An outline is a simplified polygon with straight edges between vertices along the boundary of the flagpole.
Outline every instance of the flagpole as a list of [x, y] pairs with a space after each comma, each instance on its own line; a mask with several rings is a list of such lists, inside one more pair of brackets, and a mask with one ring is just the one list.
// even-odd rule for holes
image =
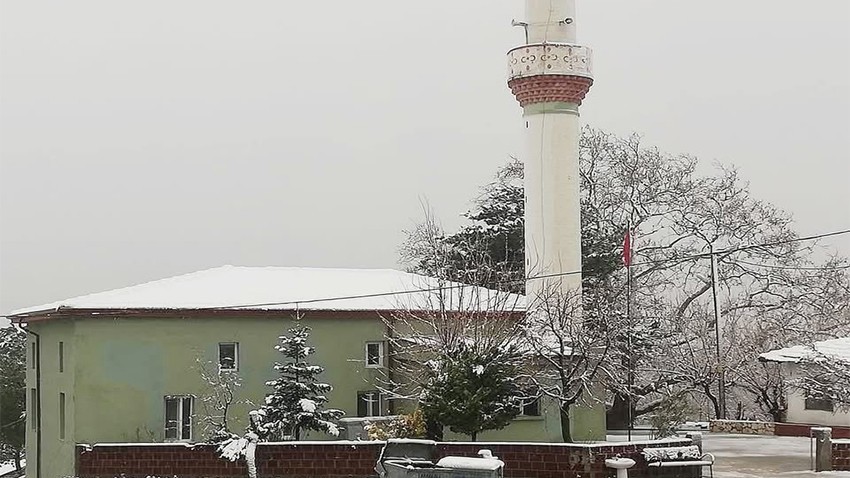
[[627, 379], [628, 441], [632, 441], [632, 433], [634, 424], [632, 391], [634, 378], [633, 367], [633, 344], [632, 342], [633, 328], [631, 312], [631, 285], [632, 239], [631, 224], [628, 220], [624, 251], [624, 262], [626, 263], [627, 275], [627, 282], [626, 286], [627, 292], [627, 296], [626, 313], [628, 325], [627, 338], [627, 352], [628, 356]]

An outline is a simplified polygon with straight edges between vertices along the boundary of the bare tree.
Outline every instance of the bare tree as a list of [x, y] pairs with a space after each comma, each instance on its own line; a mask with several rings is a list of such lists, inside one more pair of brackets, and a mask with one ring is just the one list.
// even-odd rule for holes
[[[448, 426], [454, 431], [469, 434], [474, 440], [479, 431], [502, 428], [519, 412], [519, 400], [523, 395], [520, 373], [522, 357], [517, 348], [519, 332], [524, 315], [524, 297], [515, 294], [470, 284], [494, 283], [504, 279], [485, 248], [471, 235], [462, 248], [463, 261], [458, 260], [458, 249], [446, 244], [444, 232], [427, 209], [425, 221], [410, 233], [402, 252], [419, 261], [417, 271], [430, 273], [418, 286], [426, 292], [404, 296], [399, 300], [397, 310], [383, 317], [388, 330], [389, 356], [392, 364], [381, 388], [391, 400], [406, 400], [419, 405], [425, 413], [431, 438], [440, 438], [443, 426]], [[481, 393], [465, 394], [463, 390], [475, 386]], [[451, 401], [455, 408], [446, 406]]]
[[[626, 427], [629, 417], [651, 412], [672, 395], [704, 396], [713, 415], [721, 415], [727, 403], [720, 403], [719, 378], [750, 414], [761, 413], [779, 417], [784, 406], [776, 369], [756, 362], [757, 354], [779, 347], [846, 334], [850, 326], [847, 261], [839, 257], [827, 258], [817, 241], [803, 240], [794, 232], [792, 217], [751, 195], [747, 184], [733, 168], [718, 167], [704, 175], [697, 159], [688, 155], [672, 155], [645, 144], [639, 136], [620, 137], [585, 127], [579, 146], [582, 202], [583, 294], [621, 297], [607, 303], [610, 310], [625, 311], [625, 272], [616, 261], [626, 224], [631, 224], [635, 237], [630, 313], [626, 331], [614, 338], [611, 366], [617, 371], [609, 385], [612, 394], [609, 427]], [[413, 248], [407, 248], [409, 262], [417, 270], [469, 283], [520, 291], [511, 278], [524, 279], [522, 253], [522, 195], [520, 191], [521, 164], [514, 160], [483, 192], [469, 216], [472, 223], [453, 234], [431, 235], [431, 251], [442, 248], [442, 262], [416, 262], [423, 257]], [[716, 258], [720, 321], [715, 320], [712, 305], [711, 255]], [[483, 252], [481, 266], [465, 267], [465, 260]]]
[[[636, 397], [636, 415], [651, 408], [659, 399], [657, 390], [673, 388], [673, 393], [699, 392], [709, 400], [716, 416], [722, 411], [717, 385], [721, 374], [726, 375], [725, 386], [753, 392], [753, 400], [776, 414], [779, 408], [769, 392], [756, 385], [773, 383], [755, 359], [761, 351], [741, 344], [754, 344], [756, 336], [769, 346], [813, 334], [832, 337], [842, 326], [841, 320], [850, 302], [842, 289], [847, 277], [840, 258], [816, 264], [817, 242], [798, 241], [789, 216], [767, 203], [753, 198], [734, 169], [719, 168], [714, 176], [697, 175], [697, 159], [686, 155], [673, 156], [644, 145], [638, 136], [623, 138], [586, 128], [580, 145], [584, 208], [591, 212], [592, 220], [611, 226], [631, 222], [637, 237], [633, 273], [633, 325], [652, 330], [653, 343], [633, 351], [637, 378], [633, 386], [615, 386], [613, 417], [624, 417], [627, 396]], [[714, 252], [719, 265], [720, 324], [711, 312], [712, 282], [709, 257]], [[719, 327], [720, 355], [712, 338]], [[747, 378], [738, 373], [746, 368]]]
[[617, 335], [621, 330], [622, 323], [614, 323], [623, 317], [597, 302], [595, 309], [586, 309], [580, 291], [564, 289], [558, 280], [551, 280], [544, 285], [536, 297], [531, 298], [529, 310], [522, 329], [523, 344], [531, 361], [529, 375], [541, 395], [553, 399], [559, 406], [562, 435], [564, 442], [572, 442], [570, 407], [582, 402], [593, 403], [604, 403], [605, 395], [604, 385], [613, 379], [612, 358]]
[[196, 368], [206, 386], [201, 397], [202, 411], [200, 418], [205, 438], [208, 442], [219, 443], [235, 436], [229, 425], [229, 412], [234, 405], [247, 402], [236, 398], [238, 388], [241, 387], [242, 381], [238, 372], [234, 370], [223, 370], [219, 364], [196, 357]]

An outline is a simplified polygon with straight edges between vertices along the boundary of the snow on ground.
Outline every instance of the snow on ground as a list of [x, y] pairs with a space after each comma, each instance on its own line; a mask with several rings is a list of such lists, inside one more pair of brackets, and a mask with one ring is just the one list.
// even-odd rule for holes
[[770, 477], [785, 478], [850, 478], [850, 472], [826, 472], [816, 473], [812, 471], [811, 450], [811, 440], [807, 437], [786, 437], [722, 434], [704, 434], [704, 451], [714, 454], [716, 458], [714, 470], [716, 478], [766, 478]]
[[[715, 455], [714, 478], [850, 478], [850, 471], [813, 473], [810, 451], [810, 439], [806, 437], [785, 437], [727, 434], [714, 434], [703, 431], [703, 450]], [[623, 442], [627, 440], [626, 436], [618, 434], [608, 436], [609, 441]], [[645, 430], [637, 430], [632, 441], [642, 440], [646, 438]], [[708, 468], [703, 472], [708, 477]]]
[[[15, 471], [15, 467], [14, 462], [11, 461], [3, 463], [0, 463], [0, 477], [1, 477], [8, 473]], [[25, 460], [22, 460], [21, 467], [25, 466]]]

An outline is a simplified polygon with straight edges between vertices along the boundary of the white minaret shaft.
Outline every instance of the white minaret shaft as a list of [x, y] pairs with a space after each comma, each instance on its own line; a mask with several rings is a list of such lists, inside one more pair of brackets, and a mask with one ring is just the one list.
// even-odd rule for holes
[[526, 0], [526, 7], [528, 42], [531, 44], [549, 42], [573, 43], [576, 41], [575, 18], [575, 0], [554, 1], [550, 0]]
[[527, 293], [532, 301], [547, 284], [554, 284], [563, 291], [580, 291], [581, 277], [581, 243], [578, 159], [578, 143], [580, 135], [579, 107], [592, 83], [590, 49], [575, 44], [575, 0], [527, 0], [525, 25], [528, 43], [509, 52], [509, 85], [523, 109], [524, 125], [526, 129], [525, 170], [525, 225], [526, 275], [531, 278], [542, 275], [557, 276], [552, 279], [527, 281]]

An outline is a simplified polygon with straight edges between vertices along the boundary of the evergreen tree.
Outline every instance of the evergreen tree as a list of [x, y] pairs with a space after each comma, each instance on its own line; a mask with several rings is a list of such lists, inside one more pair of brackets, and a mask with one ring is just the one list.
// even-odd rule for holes
[[[474, 201], [474, 208], [464, 215], [470, 221], [456, 232], [439, 237], [440, 247], [436, 248], [422, 243], [434, 240], [429, 231], [422, 227], [408, 232], [408, 236], [401, 248], [401, 258], [413, 272], [493, 289], [521, 293], [525, 291], [524, 211], [523, 163], [513, 157], [509, 162], [498, 169], [494, 180], [483, 187], [481, 193]], [[584, 292], [596, 296], [602, 293], [599, 289], [605, 289], [610, 276], [621, 268], [621, 247], [625, 229], [603, 219], [590, 201], [582, 197], [581, 232], [583, 279]]]
[[265, 399], [265, 404], [260, 411], [262, 425], [258, 427], [262, 439], [273, 441], [291, 437], [296, 440], [300, 439], [302, 430], [322, 431], [334, 436], [338, 436], [338, 429], [334, 421], [342, 417], [344, 412], [334, 409], [322, 409], [327, 400], [325, 394], [333, 390], [330, 384], [317, 382], [317, 376], [325, 370], [320, 366], [310, 364], [307, 360], [308, 356], [314, 353], [315, 349], [306, 344], [311, 330], [303, 325], [288, 330], [288, 335], [280, 336], [280, 343], [275, 347], [285, 358], [284, 363], [276, 362], [274, 368], [280, 375], [278, 379], [265, 383], [274, 390]]
[[427, 419], [449, 427], [452, 431], [469, 435], [474, 442], [481, 431], [504, 428], [519, 414], [523, 392], [517, 381], [518, 372], [521, 355], [513, 348], [503, 349], [491, 348], [484, 351], [476, 350], [473, 346], [463, 345], [428, 362], [430, 378], [422, 398], [421, 407]]
[[14, 461], [16, 469], [20, 470], [20, 462], [24, 455], [25, 437], [25, 421], [24, 417], [25, 405], [25, 348], [26, 344], [25, 335], [13, 327], [0, 329], [0, 463], [10, 460]]

